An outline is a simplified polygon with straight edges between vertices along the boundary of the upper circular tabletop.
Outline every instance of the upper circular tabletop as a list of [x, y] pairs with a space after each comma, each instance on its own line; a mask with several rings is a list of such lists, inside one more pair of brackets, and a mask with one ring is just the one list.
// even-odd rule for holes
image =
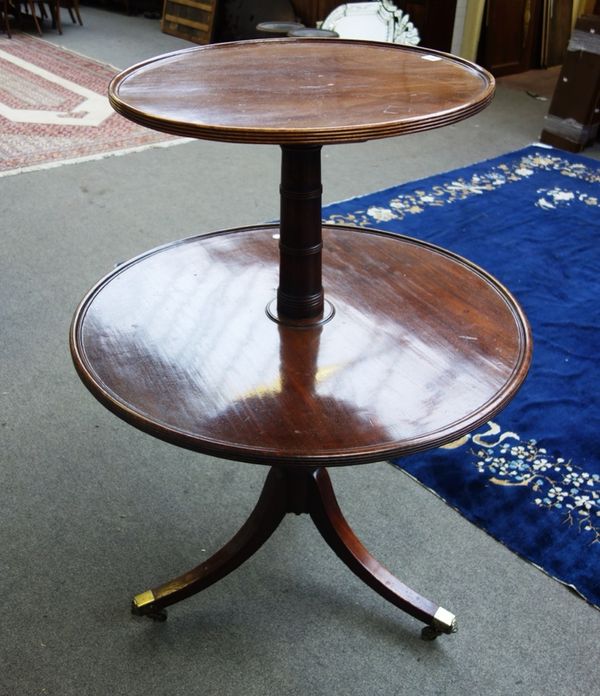
[[275, 323], [266, 310], [276, 295], [278, 272], [278, 226], [264, 226], [211, 234], [176, 242], [151, 251], [118, 267], [89, 293], [76, 312], [71, 333], [71, 348], [76, 368], [87, 387], [109, 409], [134, 426], [171, 443], [224, 458], [275, 465], [344, 465], [379, 461], [449, 443], [487, 421], [510, 400], [526, 376], [531, 356], [531, 340], [527, 321], [511, 294], [489, 275], [463, 258], [427, 243], [392, 234], [337, 226], [323, 227], [325, 300], [336, 310], [329, 322], [306, 329]]
[[276, 144], [325, 144], [363, 141], [431, 129], [454, 123], [478, 112], [488, 104], [494, 93], [494, 78], [479, 66], [457, 57], [427, 49], [388, 43], [330, 39], [285, 38], [246, 41], [198, 46], [157, 57], [134, 66], [118, 74], [109, 85], [109, 99], [114, 109], [128, 119], [153, 129], [182, 136], [232, 142]]

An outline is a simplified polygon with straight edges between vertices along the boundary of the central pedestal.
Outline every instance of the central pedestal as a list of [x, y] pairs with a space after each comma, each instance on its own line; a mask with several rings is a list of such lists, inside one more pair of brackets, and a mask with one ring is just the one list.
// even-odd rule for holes
[[321, 146], [282, 146], [282, 164], [280, 194], [280, 259], [279, 286], [277, 296], [277, 318], [282, 323], [295, 320], [312, 320], [316, 323], [323, 318], [324, 302], [324, 293], [322, 285], [322, 256], [321, 207], [322, 191], [320, 161]]

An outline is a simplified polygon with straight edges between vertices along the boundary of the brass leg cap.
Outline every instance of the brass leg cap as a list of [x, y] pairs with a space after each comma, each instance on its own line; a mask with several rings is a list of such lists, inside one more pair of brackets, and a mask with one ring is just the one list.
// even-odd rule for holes
[[144, 608], [151, 604], [155, 601], [155, 597], [152, 591], [148, 590], [135, 596], [132, 603], [132, 609], [133, 613], [139, 613], [140, 615], [144, 613]]
[[442, 633], [449, 634], [457, 632], [458, 628], [455, 615], [440, 606], [434, 616], [433, 623], [433, 627]]
[[458, 628], [457, 627], [456, 617], [448, 611], [440, 607], [436, 612], [433, 619], [433, 623], [424, 627], [421, 633], [421, 639], [429, 641], [435, 640], [439, 636], [443, 634], [449, 634], [457, 632]]
[[131, 611], [134, 616], [144, 616], [150, 618], [155, 621], [164, 622], [167, 618], [167, 613], [164, 608], [155, 606], [154, 603], [156, 599], [152, 591], [147, 591], [135, 596], [132, 602]]

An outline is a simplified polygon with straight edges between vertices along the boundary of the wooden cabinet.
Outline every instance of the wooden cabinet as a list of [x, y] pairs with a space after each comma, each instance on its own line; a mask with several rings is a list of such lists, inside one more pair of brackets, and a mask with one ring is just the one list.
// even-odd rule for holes
[[571, 29], [573, 10], [573, 0], [553, 0], [545, 3], [543, 15], [541, 60], [541, 67], [550, 67], [562, 64], [566, 57], [567, 47], [571, 33]]
[[487, 0], [482, 28], [477, 61], [497, 76], [521, 72], [534, 68], [547, 67], [561, 64], [564, 58], [570, 33], [573, 4], [571, 0]]
[[524, 71], [535, 65], [535, 57], [539, 52], [539, 46], [535, 43], [541, 41], [539, 30], [542, 16], [543, 0], [492, 0], [488, 0], [485, 10], [478, 55], [478, 62], [497, 76], [505, 75]]

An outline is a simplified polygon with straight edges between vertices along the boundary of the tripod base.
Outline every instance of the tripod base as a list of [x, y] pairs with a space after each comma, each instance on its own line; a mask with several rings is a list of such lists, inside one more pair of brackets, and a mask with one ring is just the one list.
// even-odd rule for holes
[[427, 625], [421, 634], [424, 639], [431, 640], [442, 634], [456, 632], [456, 620], [453, 614], [421, 596], [401, 582], [374, 559], [356, 536], [343, 516], [336, 499], [327, 470], [323, 468], [294, 470], [272, 467], [269, 473], [257, 504], [247, 521], [230, 541], [206, 561], [184, 574], [157, 587], [137, 595], [133, 598], [132, 613], [161, 621], [166, 619], [165, 607], [180, 601], [203, 590], [229, 574], [255, 553], [273, 533], [287, 513], [308, 513], [323, 537], [340, 559], [366, 584], [391, 603]]

